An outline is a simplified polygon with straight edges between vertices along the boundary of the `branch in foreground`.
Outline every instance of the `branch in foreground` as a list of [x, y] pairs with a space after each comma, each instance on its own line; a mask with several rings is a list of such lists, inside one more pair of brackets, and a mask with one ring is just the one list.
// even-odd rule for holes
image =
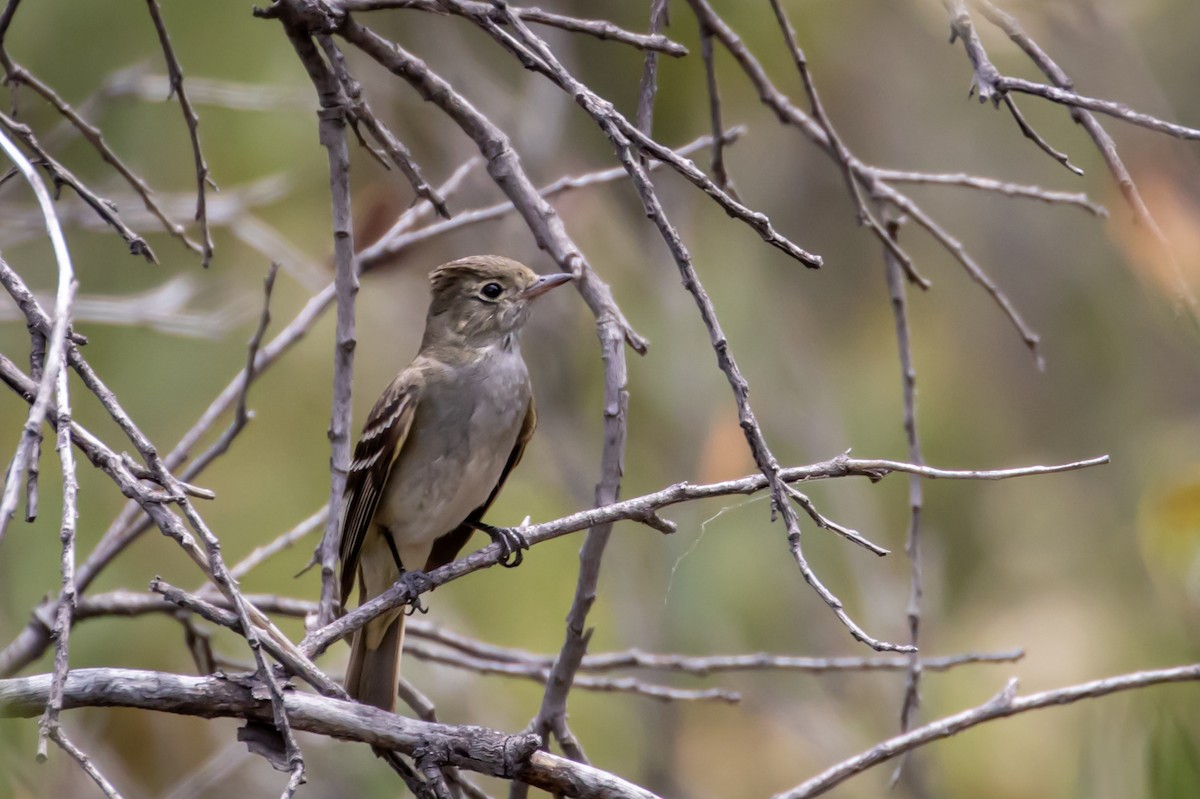
[[[510, 735], [483, 727], [434, 724], [395, 715], [361, 704], [288, 691], [283, 698], [293, 729], [365, 743], [410, 755], [432, 757], [434, 761], [505, 779], [518, 779], [552, 793], [599, 799], [656, 799], [655, 795], [606, 772], [535, 751], [540, 741], [534, 735]], [[65, 685], [64, 708], [94, 707], [129, 707], [209, 718], [230, 717], [262, 721], [272, 721], [270, 703], [254, 698], [252, 687], [230, 678], [182, 676], [159, 672], [121, 669], [73, 669]], [[0, 717], [32, 717], [39, 713], [49, 692], [50, 674], [0, 681]]]
[[979, 707], [936, 721], [905, 734], [891, 738], [854, 757], [840, 763], [790, 791], [778, 795], [773, 799], [806, 799], [823, 793], [866, 769], [928, 743], [955, 735], [969, 728], [985, 722], [1051, 706], [1069, 704], [1118, 692], [1162, 684], [1200, 680], [1200, 664], [1171, 668], [1136, 672], [1021, 697], [1016, 696], [1017, 681], [1013, 678], [996, 697]]
[[[69, 336], [72, 302], [76, 286], [75, 275], [69, 252], [50, 194], [31, 163], [9, 138], [0, 131], [0, 146], [30, 186], [42, 211], [48, 236], [52, 243], [58, 276], [54, 322], [36, 331], [44, 338], [34, 340], [35, 346], [46, 346], [46, 353], [41, 376], [14, 457], [9, 468], [0, 505], [0, 541], [17, 506], [19, 486], [30, 458], [38, 449], [43, 421], [47, 415], [60, 371], [66, 371], [66, 355], [73, 346]], [[8, 266], [0, 258], [0, 270], [9, 271]]]
[[[520, 527], [521, 532], [531, 545], [597, 525], [629, 520], [645, 523], [649, 516], [664, 507], [687, 501], [734, 494], [752, 494], [768, 487], [768, 480], [762, 473], [735, 480], [698, 486], [682, 482], [653, 493], [583, 511], [550, 522]], [[1067, 464], [986, 471], [956, 471], [887, 460], [859, 460], [844, 454], [817, 464], [779, 469], [779, 477], [784, 483], [860, 475], [876, 482], [891, 473], [913, 473], [932, 479], [956, 479], [989, 480], [1048, 474], [1097, 466], [1109, 462], [1108, 455]], [[383, 594], [306, 637], [300, 648], [308, 656], [315, 657], [337, 640], [351, 633], [376, 616], [407, 603], [418, 594], [405, 582], [399, 582]], [[494, 543], [429, 573], [427, 591], [479, 570], [497, 565], [501, 559], [501, 548]]]
[[[336, 325], [331, 411], [328, 435], [331, 446], [329, 507], [336, 508], [341, 501], [349, 465], [352, 383], [356, 337], [356, 299], [359, 289], [358, 273], [355, 262], [349, 171], [349, 154], [345, 136], [347, 113], [341, 88], [333, 66], [324, 61], [306, 30], [288, 19], [284, 19], [284, 30], [318, 94], [321, 109], [318, 113], [319, 141], [326, 151], [330, 178], [332, 229], [335, 265]], [[333, 620], [338, 601], [336, 573], [340, 533], [337, 513], [330, 513], [327, 519], [324, 536], [314, 557], [321, 570], [321, 623]]]

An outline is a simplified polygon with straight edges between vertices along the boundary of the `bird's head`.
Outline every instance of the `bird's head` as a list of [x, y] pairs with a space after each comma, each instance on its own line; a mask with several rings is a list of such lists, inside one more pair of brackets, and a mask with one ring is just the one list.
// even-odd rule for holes
[[484, 347], [513, 339], [527, 319], [531, 302], [551, 289], [568, 281], [573, 276], [563, 273], [541, 276], [525, 265], [502, 256], [483, 255], [464, 258], [437, 267], [430, 275], [432, 294], [423, 347], [455, 342], [474, 347]]

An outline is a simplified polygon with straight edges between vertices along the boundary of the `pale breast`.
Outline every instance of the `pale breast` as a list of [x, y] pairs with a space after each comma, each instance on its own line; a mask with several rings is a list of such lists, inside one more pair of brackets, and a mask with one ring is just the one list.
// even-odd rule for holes
[[474, 363], [450, 367], [428, 376], [416, 411], [413, 426], [387, 482], [376, 519], [391, 531], [403, 562], [423, 567], [434, 540], [456, 528], [472, 511], [486, 501], [499, 480], [519, 434], [529, 404], [530, 388], [527, 371], [518, 351], [496, 347]]

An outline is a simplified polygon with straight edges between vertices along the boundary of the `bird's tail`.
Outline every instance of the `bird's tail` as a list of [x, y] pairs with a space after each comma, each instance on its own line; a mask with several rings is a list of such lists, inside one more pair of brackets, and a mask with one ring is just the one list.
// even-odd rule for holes
[[399, 612], [389, 623], [376, 648], [369, 648], [367, 627], [361, 628], [353, 634], [351, 654], [345, 680], [345, 687], [350, 697], [360, 702], [377, 707], [389, 712], [394, 712], [399, 672], [399, 663], [404, 634], [405, 613]]

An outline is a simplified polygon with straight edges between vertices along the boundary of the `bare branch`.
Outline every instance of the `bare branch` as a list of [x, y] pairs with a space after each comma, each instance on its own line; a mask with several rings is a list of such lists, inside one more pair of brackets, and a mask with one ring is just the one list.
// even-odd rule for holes
[[[639, 97], [635, 117], [635, 124], [639, 130], [648, 135], [652, 135], [654, 104], [658, 89], [657, 71], [658, 63], [658, 53], [650, 49], [645, 55], [643, 73], [639, 88]], [[669, 0], [651, 0], [650, 27], [652, 34], [660, 34], [665, 25], [669, 23]], [[720, 135], [720, 128], [714, 129], [714, 135]]]
[[66, 735], [60, 726], [55, 726], [50, 735], [57, 745], [73, 759], [77, 762], [86, 774], [93, 780], [104, 795], [109, 799], [123, 799], [121, 795], [113, 784], [101, 773], [85, 752], [78, 748]]
[[[364, 248], [358, 255], [361, 270], [365, 271], [382, 265], [413, 244], [456, 231], [474, 224], [498, 218], [517, 210], [513, 202], [503, 202], [484, 208], [461, 211], [451, 219], [436, 222], [414, 230], [409, 226], [391, 230], [374, 243]], [[615, 167], [574, 176], [565, 176], [537, 190], [542, 198], [547, 199], [569, 191], [615, 181], [628, 177], [623, 167]], [[675, 149], [680, 156], [687, 156], [713, 143], [713, 137], [705, 135]], [[739, 126], [725, 131], [721, 138], [723, 144], [731, 144], [743, 134], [745, 129]], [[662, 167], [662, 162], [651, 159], [647, 168], [653, 171]]]
[[41, 148], [29, 127], [0, 112], [0, 125], [10, 133], [23, 141], [50, 176], [56, 187], [60, 185], [66, 185], [72, 188], [80, 198], [96, 211], [97, 215], [114, 228], [129, 246], [130, 252], [136, 255], [140, 255], [150, 262], [157, 263], [157, 258], [147, 242], [125, 224], [117, 213], [115, 204], [93, 192], [69, 171]]
[[[430, 753], [436, 761], [496, 777], [521, 780], [546, 791], [589, 799], [656, 799], [655, 795], [606, 772], [537, 751], [538, 739], [532, 735], [508, 735], [482, 727], [435, 724], [391, 714], [366, 705], [290, 691], [284, 696], [288, 717], [296, 730], [362, 742], [407, 754]], [[271, 711], [238, 679], [174, 675], [160, 672], [119, 669], [76, 669], [71, 672], [65, 688], [64, 707], [107, 706], [131, 707], [207, 718], [228, 717], [272, 721]], [[0, 681], [0, 716], [36, 716], [49, 692], [49, 674]]]
[[[361, 86], [346, 67], [343, 55], [329, 35], [319, 35], [317, 39], [325, 54], [328, 64], [345, 94], [347, 119], [358, 135], [358, 126], [362, 125], [383, 148], [391, 162], [397, 166], [409, 182], [416, 195], [430, 203], [440, 216], [448, 219], [452, 216], [442, 197], [426, 182], [412, 153], [373, 113], [368, 103], [362, 97]], [[370, 148], [360, 135], [360, 142]], [[389, 166], [387, 161], [381, 159], [384, 166]]]
[[[1188, 308], [1193, 320], [1200, 320], [1200, 306], [1183, 274], [1178, 260], [1161, 229], [1151, 214], [1121, 157], [1111, 136], [1091, 113], [1079, 107], [1071, 107], [1070, 112], [1073, 120], [1082, 126], [1091, 138], [1134, 214], [1135, 219], [1149, 231], [1167, 257], [1176, 285], [1180, 301]], [[1075, 87], [1070, 77], [1023, 29], [1015, 18], [985, 0], [972, 0], [986, 18], [1005, 33], [1058, 88], [1071, 90]]]
[[1015, 77], [1003, 76], [997, 80], [996, 87], [1003, 92], [1019, 92], [1036, 96], [1061, 104], [1107, 115], [1137, 126], [1185, 140], [1200, 140], [1200, 129], [1185, 126], [1164, 121], [1147, 114], [1135, 111], [1124, 104], [1118, 102], [1085, 96], [1060, 88]]
[[989, 59], [962, 0], [942, 0], [950, 17], [951, 29], [951, 44], [957, 39], [962, 41], [964, 49], [974, 69], [974, 75], [968, 96], [978, 91], [980, 103], [990, 101], [996, 106], [1003, 101], [1023, 134], [1061, 165], [1077, 175], [1083, 175], [1083, 170], [1070, 163], [1068, 156], [1052, 147], [1027, 121], [1011, 97], [998, 86], [1003, 77]]
[[873, 172], [879, 179], [892, 183], [913, 183], [918, 184], [956, 186], [1001, 194], [1010, 197], [1034, 199], [1050, 204], [1064, 204], [1077, 206], [1098, 217], [1105, 218], [1109, 215], [1105, 207], [1091, 201], [1085, 193], [1076, 193], [1048, 190], [1038, 186], [1022, 185], [964, 173], [928, 173], [879, 168], [873, 168]]
[[[854, 158], [851, 162], [856, 178], [872, 198], [889, 203], [903, 214], [908, 215], [946, 249], [988, 293], [1009, 319], [1040, 364], [1037, 334], [1029, 328], [1007, 297], [974, 260], [958, 240], [938, 224], [913, 201], [877, 177], [873, 168]], [[707, 0], [688, 0], [696, 16], [730, 52], [754, 87], [763, 103], [772, 110], [783, 124], [795, 126], [833, 158], [833, 145], [823, 129], [776, 88], [761, 65], [730, 26], [714, 12]]]
[[1200, 664], [1166, 669], [1141, 671], [1021, 697], [1016, 695], [1016, 680], [1011, 680], [999, 694], [988, 702], [973, 709], [941, 719], [902, 735], [883, 741], [865, 752], [838, 764], [791, 790], [777, 795], [774, 799], [805, 799], [822, 794], [851, 777], [873, 766], [936, 740], [944, 739], [985, 722], [1043, 708], [1070, 704], [1081, 700], [1101, 697], [1118, 692], [1162, 684], [1200, 680]]
[[923, 288], [928, 288], [932, 284], [917, 272], [910, 257], [885, 230], [863, 198], [853, 172], [852, 155], [837, 133], [825, 111], [808, 67], [807, 60], [796, 39], [795, 32], [779, 0], [769, 0], [808, 97], [813, 118], [825, 133], [835, 160], [841, 171], [851, 198], [857, 208], [859, 223], [867, 226], [902, 267], [909, 279]]
[[[405, 643], [405, 656], [412, 655], [419, 659], [484, 674], [529, 679], [544, 685], [551, 677], [552, 662], [541, 664], [534, 663], [491, 660], [425, 646], [414, 640]], [[691, 690], [651, 684], [632, 678], [602, 678], [574, 676], [572, 682], [573, 688], [602, 693], [623, 693], [665, 701], [714, 701], [732, 704], [740, 702], [741, 694], [720, 689]]]
[[[647, 512], [682, 502], [732, 494], [751, 494], [769, 487], [766, 475], [757, 474], [736, 480], [698, 486], [682, 482], [653, 493], [576, 513], [551, 522], [524, 526], [519, 529], [531, 545], [584, 529], [623, 520], [641, 520]], [[875, 481], [895, 472], [916, 474], [933, 479], [995, 480], [1070, 471], [1105, 464], [1110, 460], [1105, 456], [1055, 466], [1035, 466], [991, 471], [947, 470], [889, 460], [861, 460], [842, 455], [830, 460], [808, 466], [781, 468], [778, 476], [783, 483], [850, 476], [865, 477]], [[407, 583], [400, 582], [379, 596], [332, 623], [310, 633], [299, 648], [312, 658], [318, 655], [335, 641], [351, 633], [376, 616], [405, 604], [416, 595]], [[496, 565], [502, 558], [500, 545], [490, 544], [480, 550], [429, 573], [429, 590], [476, 571]]]
[[[646, 35], [627, 31], [606, 20], [581, 19], [545, 11], [539, 8], [510, 6], [511, 10], [521, 18], [529, 22], [593, 36], [600, 39], [617, 41], [637, 48], [677, 57], [689, 54], [685, 47], [656, 32]], [[439, 0], [338, 0], [338, 5], [347, 11], [366, 11], [393, 8], [410, 8], [442, 14], [448, 13]], [[491, 4], [486, 2], [465, 2], [455, 12], [481, 18], [497, 18], [499, 14]]]
[[[194, 252], [202, 253], [203, 247], [188, 237], [183, 227], [169, 218], [158, 205], [149, 186], [110, 149], [100, 129], [87, 122], [71, 105], [67, 103], [49, 86], [10, 59], [6, 51], [0, 45], [0, 63], [5, 69], [8, 82], [26, 85], [42, 97], [76, 128], [101, 157], [120, 174], [141, 199], [147, 210], [156, 216], [165, 230]], [[122, 233], [131, 246], [131, 252], [145, 256], [153, 261], [152, 252], [132, 241]], [[12, 131], [14, 122], [0, 114], [0, 120]], [[80, 184], [72, 178], [68, 185], [87, 198], [80, 190]], [[59, 166], [56, 171], [66, 173]], [[89, 200], [99, 213], [99, 208]]]
[[[800, 530], [797, 516], [785, 486], [779, 475], [780, 466], [767, 444], [748, 400], [749, 387], [733, 355], [716, 315], [715, 309], [695, 270], [691, 257], [678, 232], [671, 224], [647, 174], [633, 154], [629, 135], [640, 135], [636, 129], [626, 132], [619, 120], [623, 118], [570, 75], [558, 61], [545, 43], [538, 39], [516, 18], [510, 15], [508, 21], [518, 35], [523, 45], [532, 49], [544, 65], [540, 70], [573, 96], [596, 121], [617, 148], [617, 154], [633, 181], [646, 215], [658, 229], [679, 270], [685, 289], [692, 295], [708, 333], [719, 367], [729, 382], [737, 405], [739, 422], [756, 463], [768, 481], [774, 510], [782, 515], [790, 547], [804, 578], [835, 613], [855, 638], [878, 650], [908, 651], [908, 648], [877, 640], [865, 633], [845, 612], [839, 599], [824, 587], [806, 563], [799, 546]], [[495, 37], [499, 30], [488, 29]]]
[[[924, 462], [916, 415], [916, 370], [913, 357], [907, 297], [900, 266], [893, 257], [890, 249], [883, 252], [885, 278], [891, 301], [902, 379], [903, 421], [910, 462], [924, 466]], [[909, 596], [906, 609], [911, 646], [920, 647], [922, 601], [924, 592], [921, 524], [924, 508], [923, 484], [918, 475], [909, 474], [909, 521], [905, 548], [909, 563]], [[900, 732], [908, 731], [919, 708], [923, 664], [916, 655], [910, 655], [900, 716]], [[889, 237], [897, 238], [900, 227], [899, 222], [891, 222], [888, 229]], [[903, 760], [892, 775], [893, 786], [898, 782], [903, 766]]]
[[199, 118], [192, 105], [184, 86], [182, 68], [175, 53], [157, 0], [147, 0], [148, 10], [154, 24], [166, 61], [171, 91], [177, 98], [187, 127], [193, 153], [197, 184], [195, 218], [200, 226], [202, 242], [202, 266], [207, 268], [213, 256], [213, 245], [207, 212], [206, 191], [208, 186], [216, 187], [210, 176], [209, 170], [201, 149], [198, 130]]
[[[65, 370], [66, 354], [73, 345], [68, 338], [71, 305], [76, 286], [74, 271], [67, 246], [49, 193], [29, 161], [11, 140], [0, 131], [0, 147], [17, 168], [32, 190], [42, 211], [47, 232], [52, 244], [58, 275], [54, 322], [37, 331], [44, 337], [47, 350], [40, 381], [5, 481], [3, 496], [0, 500], [0, 543], [18, 503], [18, 494], [30, 456], [34, 453], [60, 372]], [[10, 268], [0, 258], [0, 270], [11, 272]]]
[[[328, 157], [332, 205], [337, 314], [332, 407], [328, 436], [331, 444], [329, 508], [340, 507], [350, 460], [350, 434], [353, 357], [356, 344], [355, 305], [359, 285], [355, 259], [349, 183], [349, 154], [345, 139], [346, 115], [340, 84], [333, 70], [321, 57], [307, 31], [299, 22], [284, 18], [284, 28], [293, 47], [309, 75], [320, 100], [319, 137]], [[339, 514], [332, 512], [327, 516], [325, 533], [316, 555], [321, 571], [321, 600], [320, 623], [327, 624], [334, 618], [338, 600], [336, 575], [339, 541]]]
[[[57, 435], [56, 448], [61, 464], [62, 480], [62, 504], [60, 538], [62, 552], [60, 565], [61, 585], [52, 634], [55, 641], [55, 656], [49, 698], [39, 724], [38, 759], [44, 761], [46, 757], [46, 739], [51, 738], [67, 751], [70, 744], [60, 730], [59, 714], [62, 708], [63, 690], [69, 670], [69, 642], [77, 596], [74, 576], [75, 570], [75, 538], [78, 514], [77, 499], [78, 483], [71, 437], [71, 414], [67, 370], [60, 353], [59, 368], [55, 370], [55, 391]], [[59, 311], [69, 319], [70, 310], [68, 306]], [[98, 772], [88, 771], [89, 775], [98, 776]], [[80, 760], [86, 771], [87, 766]]]

